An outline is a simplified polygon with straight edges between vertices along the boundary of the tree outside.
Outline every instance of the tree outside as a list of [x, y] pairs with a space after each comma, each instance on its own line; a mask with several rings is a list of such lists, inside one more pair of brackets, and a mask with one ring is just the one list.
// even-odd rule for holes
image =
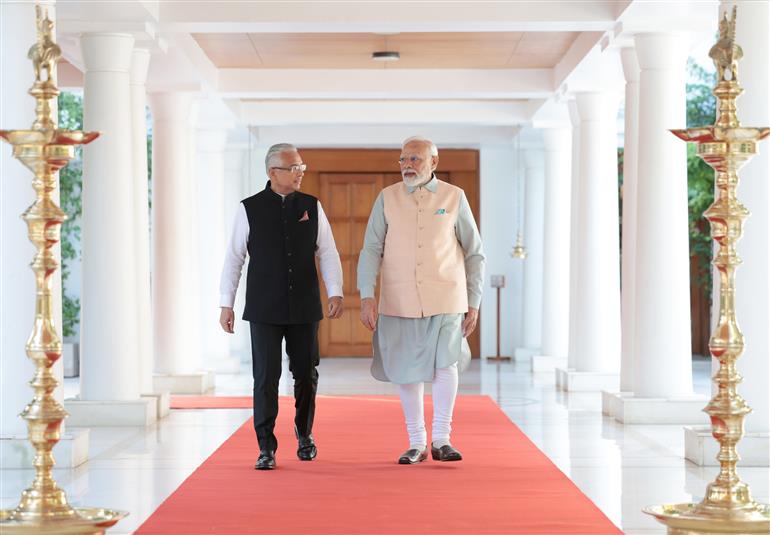
[[[690, 252], [692, 339], [693, 354], [709, 355], [708, 345], [711, 328], [712, 284], [713, 286], [711, 263], [713, 251], [709, 223], [703, 216], [704, 211], [714, 202], [714, 171], [697, 156], [695, 144], [687, 144], [688, 196], [688, 213]], [[687, 127], [696, 127], [714, 124], [716, 116], [716, 100], [711, 93], [715, 80], [714, 69], [706, 70], [691, 59], [688, 63], [689, 82], [686, 87], [687, 95]]]
[[[696, 260], [696, 284], [704, 293], [705, 298], [710, 299], [712, 287], [711, 264], [712, 248], [709, 225], [702, 213], [714, 202], [714, 171], [696, 155], [696, 148], [694, 144], [688, 144], [687, 151], [690, 248], [691, 254]], [[690, 59], [687, 64], [691, 82], [687, 84], [687, 128], [714, 124], [716, 117], [716, 100], [711, 91], [716, 82], [715, 72], [709, 72]]]
[[[81, 200], [82, 184], [82, 146], [77, 146], [76, 151], [76, 157], [64, 168], [59, 172], [60, 192], [60, 205], [69, 218], [61, 227], [61, 255], [62, 259], [61, 272], [63, 292], [62, 299], [62, 332], [65, 339], [75, 336], [80, 314], [80, 297], [74, 295], [71, 289], [72, 283], [68, 284], [72, 271], [73, 263], [80, 261], [80, 238], [81, 234], [80, 221], [82, 210]], [[62, 92], [58, 98], [59, 120], [59, 127], [64, 129], [79, 130], [83, 129], [82, 96], [67, 92]]]

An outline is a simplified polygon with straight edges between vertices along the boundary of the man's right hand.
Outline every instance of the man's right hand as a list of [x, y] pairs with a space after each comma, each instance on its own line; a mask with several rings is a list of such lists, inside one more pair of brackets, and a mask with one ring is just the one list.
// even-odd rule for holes
[[363, 298], [361, 302], [360, 320], [365, 327], [373, 332], [376, 328], [378, 313], [376, 309], [376, 304], [374, 298]]
[[220, 324], [225, 332], [230, 333], [234, 333], [234, 312], [233, 308], [229, 307], [221, 307], [220, 318]]

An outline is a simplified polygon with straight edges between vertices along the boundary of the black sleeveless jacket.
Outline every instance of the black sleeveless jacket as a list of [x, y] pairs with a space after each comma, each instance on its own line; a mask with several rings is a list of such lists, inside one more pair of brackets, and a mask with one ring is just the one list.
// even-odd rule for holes
[[247, 276], [246, 301], [243, 320], [280, 325], [308, 323], [322, 320], [323, 315], [315, 259], [315, 255], [318, 232], [318, 201], [315, 197], [296, 191], [283, 198], [271, 190], [269, 180], [266, 188], [260, 193], [243, 200], [249, 224], [248, 251], [250, 257]]

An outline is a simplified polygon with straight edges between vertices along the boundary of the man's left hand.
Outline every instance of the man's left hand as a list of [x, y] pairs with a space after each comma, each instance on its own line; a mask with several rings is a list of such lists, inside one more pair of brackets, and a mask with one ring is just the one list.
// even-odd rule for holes
[[475, 329], [477, 324], [478, 316], [478, 309], [474, 308], [469, 308], [462, 325], [463, 335], [464, 337], [468, 337]]
[[329, 298], [328, 303], [328, 318], [332, 319], [336, 319], [340, 317], [343, 313], [342, 296], [334, 296]]

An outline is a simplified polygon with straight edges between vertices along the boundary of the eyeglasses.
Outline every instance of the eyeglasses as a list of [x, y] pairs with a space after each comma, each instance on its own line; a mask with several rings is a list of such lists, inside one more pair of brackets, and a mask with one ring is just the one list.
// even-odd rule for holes
[[418, 156], [411, 156], [407, 157], [400, 157], [398, 160], [399, 165], [404, 165], [408, 162], [412, 164], [413, 165], [415, 165], [423, 161], [424, 159]]
[[299, 172], [303, 172], [307, 170], [307, 165], [303, 163], [304, 164], [295, 164], [288, 167], [282, 167], [274, 166], [270, 168], [277, 169], [292, 172], [290, 173], [296, 174]]

